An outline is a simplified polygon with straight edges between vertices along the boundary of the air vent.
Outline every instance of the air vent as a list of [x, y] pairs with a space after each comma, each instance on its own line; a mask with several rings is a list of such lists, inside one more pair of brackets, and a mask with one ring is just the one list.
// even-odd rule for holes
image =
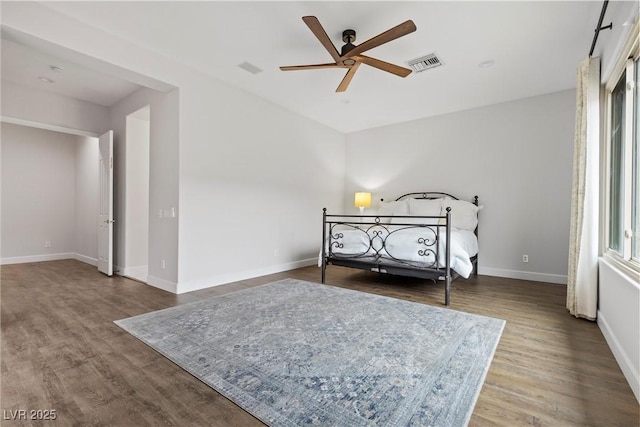
[[409, 61], [408, 64], [414, 72], [420, 72], [443, 65], [443, 64], [440, 60], [435, 53], [434, 53]]
[[247, 62], [242, 63], [237, 66], [253, 74], [257, 74], [263, 71], [263, 70], [256, 66], [252, 64]]

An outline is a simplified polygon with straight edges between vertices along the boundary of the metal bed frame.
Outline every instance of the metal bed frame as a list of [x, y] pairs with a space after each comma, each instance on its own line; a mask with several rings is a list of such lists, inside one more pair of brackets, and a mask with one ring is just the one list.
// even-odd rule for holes
[[[341, 266], [389, 274], [419, 278], [445, 282], [445, 305], [450, 306], [450, 283], [460, 275], [451, 268], [450, 246], [451, 228], [451, 208], [447, 208], [445, 216], [426, 216], [406, 215], [402, 216], [380, 215], [338, 215], [328, 214], [325, 207], [323, 213], [322, 251], [321, 255], [322, 283], [325, 283], [327, 265]], [[418, 238], [418, 256], [427, 257], [431, 255], [435, 258], [432, 263], [401, 260], [388, 252], [385, 241], [399, 231], [416, 228], [426, 232], [431, 236]], [[340, 239], [344, 237], [344, 230], [360, 230], [369, 240], [367, 249], [364, 253], [348, 254], [335, 253], [334, 250], [343, 247]], [[437, 192], [420, 192], [401, 195], [396, 201], [412, 198], [429, 200], [446, 197], [458, 200], [458, 198], [447, 193]], [[441, 239], [445, 239], [444, 249], [445, 253], [445, 267], [439, 267]], [[477, 255], [471, 258], [474, 275], [477, 275]], [[473, 204], [478, 205], [478, 196], [474, 196]], [[478, 237], [478, 226], [474, 232]]]

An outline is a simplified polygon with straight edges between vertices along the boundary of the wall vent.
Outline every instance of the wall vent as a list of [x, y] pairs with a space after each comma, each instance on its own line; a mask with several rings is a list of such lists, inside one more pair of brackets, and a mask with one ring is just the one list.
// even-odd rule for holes
[[249, 72], [252, 74], [257, 74], [263, 71], [263, 70], [256, 66], [248, 62], [244, 62], [240, 64], [237, 66]]
[[439, 59], [435, 53], [427, 55], [410, 61], [407, 63], [414, 72], [420, 72], [443, 65], [443, 62]]

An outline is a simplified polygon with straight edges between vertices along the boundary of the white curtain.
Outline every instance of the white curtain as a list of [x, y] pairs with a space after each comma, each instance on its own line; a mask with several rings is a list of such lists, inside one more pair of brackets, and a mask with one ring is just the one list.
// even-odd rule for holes
[[567, 298], [567, 308], [572, 315], [592, 320], [596, 319], [598, 290], [598, 224], [599, 202], [599, 102], [600, 58], [587, 58], [580, 63], [578, 70], [576, 102], [576, 120], [573, 165], [573, 179], [571, 205], [571, 214]]

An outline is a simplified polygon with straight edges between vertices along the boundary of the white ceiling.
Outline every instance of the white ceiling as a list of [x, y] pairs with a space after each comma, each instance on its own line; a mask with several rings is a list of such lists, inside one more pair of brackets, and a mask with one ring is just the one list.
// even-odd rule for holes
[[[118, 78], [97, 70], [93, 70], [53, 55], [45, 53], [12, 40], [9, 34], [3, 32], [3, 37], [0, 45], [2, 62], [1, 67], [2, 79], [22, 86], [66, 96], [109, 107], [142, 87], [138, 85]], [[54, 71], [52, 65], [62, 70]]]
[[[471, 2], [443, 1], [400, 2], [323, 1], [237, 2], [44, 2], [45, 6], [181, 62], [188, 66], [343, 132], [348, 132], [573, 88], [577, 63], [588, 54], [602, 4], [598, 1]], [[342, 46], [341, 32], [348, 27], [357, 31], [356, 45], [408, 19], [415, 21], [418, 31], [368, 51], [366, 55], [403, 66], [410, 60], [435, 51], [441, 59], [443, 66], [403, 78], [363, 65], [359, 69], [346, 93], [334, 93], [346, 71], [337, 69], [282, 72], [278, 66], [331, 62], [331, 57], [300, 18], [306, 15], [316, 15], [338, 49]], [[21, 51], [15, 43], [3, 42], [2, 78], [19, 80], [29, 74], [31, 85], [43, 85], [33, 77], [38, 66], [48, 65], [55, 59], [29, 51]], [[83, 74], [69, 62], [62, 67], [72, 72], [78, 87], [61, 86], [69, 95], [110, 106], [117, 97], [136, 87], [115, 85], [109, 94], [95, 90], [104, 75]], [[254, 75], [238, 67], [244, 61], [263, 69], [261, 73]], [[613, 16], [620, 3], [611, 2], [607, 16]], [[494, 67], [482, 68], [477, 65], [486, 60], [496, 61]]]

